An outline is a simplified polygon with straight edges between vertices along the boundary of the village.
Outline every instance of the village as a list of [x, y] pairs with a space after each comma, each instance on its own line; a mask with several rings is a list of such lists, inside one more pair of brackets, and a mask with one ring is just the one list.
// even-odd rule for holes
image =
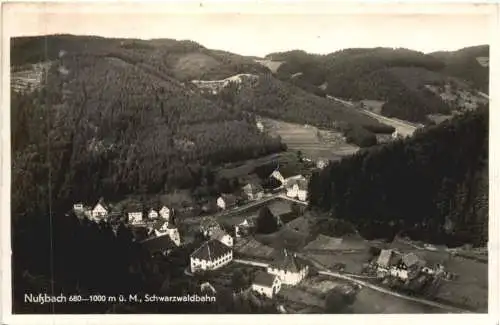
[[[404, 295], [405, 299], [418, 302], [431, 308], [448, 308], [433, 299], [442, 283], [453, 281], [458, 275], [448, 271], [438, 260], [426, 260], [423, 256], [439, 248], [430, 248], [423, 254], [397, 245], [359, 239], [329, 237], [321, 234], [304, 241], [298, 240], [302, 225], [309, 222], [311, 213], [307, 209], [307, 195], [308, 177], [301, 175], [282, 175], [278, 168], [268, 176], [279, 184], [273, 190], [265, 189], [257, 182], [245, 184], [238, 193], [223, 193], [210, 203], [211, 208], [201, 209], [199, 215], [182, 213], [190, 208], [177, 209], [166, 205], [150, 206], [135, 205], [116, 208], [101, 199], [92, 208], [78, 202], [72, 207], [76, 216], [97, 222], [108, 221], [116, 233], [119, 222], [124, 222], [131, 230], [135, 238], [152, 256], [168, 259], [171, 253], [189, 244], [198, 243], [190, 253], [188, 262], [184, 270], [184, 276], [200, 280], [199, 292], [218, 295], [222, 292], [234, 294], [249, 294], [259, 301], [278, 303], [277, 312], [320, 312], [336, 310], [328, 297], [337, 295], [344, 297], [336, 303], [341, 305], [353, 299], [362, 288], [371, 288], [381, 293], [399, 296]], [[275, 221], [277, 229], [271, 233], [262, 234], [258, 222], [263, 223], [262, 218]]]

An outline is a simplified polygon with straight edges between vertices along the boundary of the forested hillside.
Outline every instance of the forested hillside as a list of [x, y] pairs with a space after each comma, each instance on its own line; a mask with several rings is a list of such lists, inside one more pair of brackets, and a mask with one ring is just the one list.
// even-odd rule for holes
[[19, 69], [25, 65], [58, 59], [61, 53], [76, 54], [105, 54], [122, 58], [129, 62], [138, 63], [149, 66], [156, 72], [169, 75], [182, 81], [188, 81], [194, 79], [221, 79], [240, 73], [257, 73], [268, 72], [268, 69], [257, 63], [253, 59], [227, 52], [208, 49], [193, 41], [180, 41], [169, 39], [140, 40], [134, 39], [116, 39], [91, 36], [57, 35], [26, 37], [12, 38], [11, 43], [11, 63], [14, 69]]
[[345, 132], [349, 132], [354, 129], [362, 129], [369, 134], [378, 133], [393, 133], [394, 128], [381, 123], [374, 119], [337, 102], [315, 96], [291, 84], [278, 80], [269, 74], [264, 75], [242, 76], [234, 81], [230, 81], [226, 85], [222, 82], [219, 90], [214, 95], [210, 90], [206, 94], [208, 98], [221, 101], [236, 110], [240, 110], [258, 115], [300, 124], [308, 124], [329, 129], [338, 128]]
[[[378, 100], [386, 102], [382, 110], [382, 114], [416, 122], [428, 122], [427, 118], [428, 114], [448, 114], [457, 108], [445, 101], [438, 95], [429, 90], [425, 85], [432, 84], [451, 84], [467, 91], [474, 92], [473, 87], [481, 87], [489, 82], [483, 77], [488, 74], [488, 69], [479, 64], [473, 55], [465, 56], [458, 52], [456, 54], [426, 55], [422, 53], [405, 49], [375, 48], [371, 49], [349, 49], [336, 52], [326, 55], [315, 55], [300, 51], [295, 51], [269, 54], [266, 58], [285, 62], [278, 67], [277, 74], [278, 78], [292, 82], [306, 90], [321, 95], [325, 93], [333, 96], [356, 101], [366, 99]], [[464, 53], [470, 52], [465, 49]]]
[[[469, 47], [457, 51], [447, 52], [436, 52], [429, 54], [444, 62], [445, 65], [442, 71], [446, 74], [452, 76], [471, 82], [474, 87], [488, 94], [489, 90], [489, 46], [485, 45]], [[482, 63], [482, 59], [487, 62]]]
[[332, 217], [348, 220], [360, 228], [361, 233], [368, 237], [390, 238], [401, 231], [419, 240], [454, 245], [466, 243], [484, 245], [488, 238], [488, 111], [472, 112], [419, 132], [412, 138], [364, 150], [339, 162], [334, 162], [322, 171], [314, 175], [310, 183], [310, 206], [329, 212]]
[[130, 193], [154, 193], [175, 188], [194, 188], [200, 183], [206, 170], [205, 165], [251, 158], [282, 150], [283, 146], [278, 139], [269, 138], [259, 132], [252, 117], [240, 111], [229, 110], [202, 97], [197, 91], [167, 77], [159, 78], [141, 65], [134, 65], [115, 57], [89, 54], [85, 55], [66, 55], [54, 63], [48, 74], [45, 87], [28, 95], [12, 94], [12, 138], [13, 143], [12, 180], [13, 184], [12, 205], [13, 213], [47, 212], [49, 196], [56, 205], [64, 206], [75, 200], [91, 202], [104, 194], [111, 200]]

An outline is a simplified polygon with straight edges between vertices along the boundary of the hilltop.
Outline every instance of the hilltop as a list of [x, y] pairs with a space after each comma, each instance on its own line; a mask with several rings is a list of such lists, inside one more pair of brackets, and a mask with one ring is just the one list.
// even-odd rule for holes
[[[325, 55], [310, 54], [303, 51], [292, 51], [280, 53], [273, 53], [266, 56], [267, 61], [276, 61], [281, 63], [275, 73], [279, 79], [291, 82], [310, 92], [320, 95], [329, 95], [354, 101], [375, 100], [382, 102], [381, 113], [387, 116], [392, 116], [414, 122], [429, 122], [428, 116], [433, 114], [450, 115], [455, 111], [461, 111], [484, 104], [487, 100], [477, 92], [477, 88], [484, 91], [484, 85], [488, 84], [488, 68], [483, 65], [488, 55], [488, 46], [468, 48], [455, 52], [425, 54], [407, 49], [373, 48], [346, 49]], [[458, 103], [454, 98], [459, 98]]]
[[12, 38], [11, 43], [11, 63], [15, 71], [28, 65], [58, 59], [61, 53], [76, 54], [88, 53], [92, 54], [113, 55], [137, 63], [150, 65], [160, 72], [171, 76], [181, 81], [186, 81], [194, 79], [222, 79], [240, 73], [257, 73], [268, 72], [269, 70], [256, 62], [251, 58], [223, 51], [209, 49], [195, 42], [186, 40], [160, 39], [145, 40], [135, 39], [105, 38], [95, 36], [50, 35], [46, 36]]

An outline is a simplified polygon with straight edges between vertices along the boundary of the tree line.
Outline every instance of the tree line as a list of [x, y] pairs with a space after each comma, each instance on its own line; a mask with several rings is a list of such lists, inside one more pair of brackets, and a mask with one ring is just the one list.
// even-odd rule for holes
[[391, 238], [395, 235], [402, 232], [420, 240], [451, 245], [470, 243], [483, 246], [488, 239], [488, 110], [481, 110], [462, 115], [436, 126], [430, 127], [418, 132], [410, 139], [397, 141], [361, 151], [353, 156], [338, 162], [333, 162], [325, 169], [314, 174], [310, 183], [309, 194], [310, 206], [328, 212], [332, 217], [351, 221], [367, 237]]

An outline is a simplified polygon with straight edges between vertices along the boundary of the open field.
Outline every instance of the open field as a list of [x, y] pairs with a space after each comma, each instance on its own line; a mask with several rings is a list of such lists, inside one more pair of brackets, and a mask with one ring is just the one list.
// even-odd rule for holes
[[337, 160], [344, 156], [351, 155], [358, 151], [358, 147], [347, 143], [341, 133], [328, 130], [321, 130], [314, 126], [290, 123], [266, 118], [262, 118], [262, 122], [264, 126], [264, 130], [275, 136], [280, 136], [283, 142], [288, 146], [289, 150], [298, 151], [300, 150], [304, 156], [313, 160], [322, 159]]
[[351, 313], [360, 314], [371, 314], [392, 313], [396, 313], [400, 314], [405, 313], [442, 313], [442, 310], [417, 303], [401, 299], [375, 291], [368, 288], [363, 288], [357, 293], [356, 300], [350, 308]]
[[290, 152], [282, 152], [262, 157], [248, 160], [235, 163], [230, 163], [218, 170], [218, 177], [232, 178], [237, 177], [244, 177], [248, 175], [253, 173], [256, 167], [262, 166], [270, 163], [279, 162], [280, 166], [288, 164], [297, 164], [298, 161], [296, 153]]
[[268, 68], [272, 73], [276, 73], [278, 69], [284, 62], [285, 61], [276, 61], [265, 59], [255, 59], [254, 61]]
[[368, 262], [370, 258], [369, 251], [338, 252], [329, 251], [331, 252], [307, 252], [307, 256], [313, 260], [318, 262], [330, 269], [335, 269], [342, 265], [344, 272], [355, 274], [361, 274], [363, 264]]
[[421, 257], [426, 261], [428, 265], [442, 264], [446, 271], [454, 273], [459, 277], [450, 281], [442, 281], [439, 289], [435, 297], [443, 302], [458, 306], [462, 306], [467, 309], [483, 312], [487, 311], [488, 301], [488, 266], [487, 261], [481, 261], [477, 258], [473, 259], [452, 254], [442, 247], [436, 247], [436, 251], [420, 248], [411, 242], [405, 242], [398, 240], [391, 244], [391, 247], [399, 250], [402, 252], [413, 252]]

